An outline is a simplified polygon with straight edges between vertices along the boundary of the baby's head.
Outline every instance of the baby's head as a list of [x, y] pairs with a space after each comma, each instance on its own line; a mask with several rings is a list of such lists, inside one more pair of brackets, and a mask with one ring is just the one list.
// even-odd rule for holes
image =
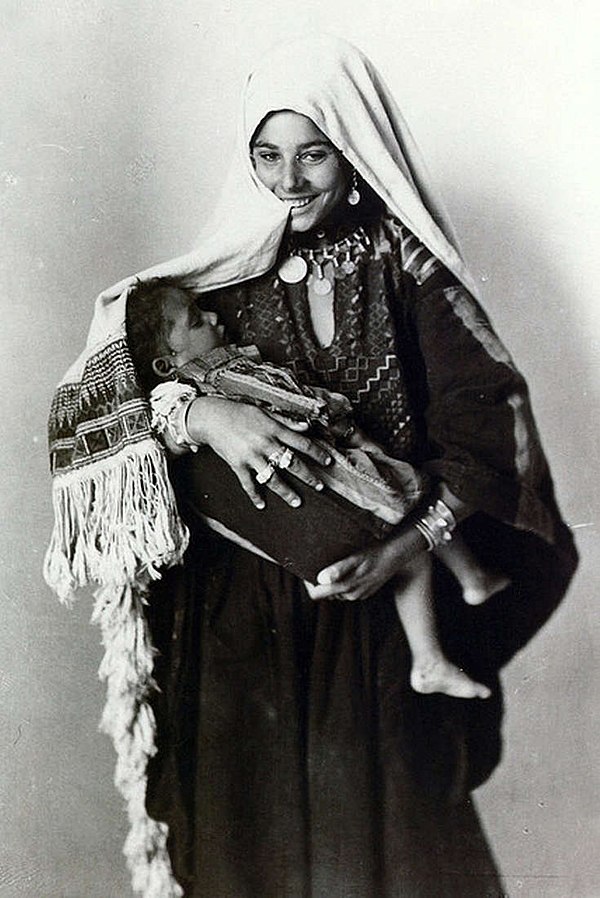
[[202, 310], [193, 295], [179, 285], [174, 280], [163, 278], [137, 284], [129, 294], [127, 306], [127, 331], [130, 350], [140, 378], [147, 388], [152, 388], [158, 380], [169, 378], [175, 369], [193, 359], [201, 356], [224, 343], [224, 328], [219, 323], [215, 312]]

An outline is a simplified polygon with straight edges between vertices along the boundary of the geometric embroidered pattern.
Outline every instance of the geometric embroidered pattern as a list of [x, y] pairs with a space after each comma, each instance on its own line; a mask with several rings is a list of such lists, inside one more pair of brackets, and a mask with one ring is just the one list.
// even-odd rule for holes
[[417, 424], [411, 407], [400, 348], [405, 310], [416, 288], [444, 268], [438, 261], [410, 232], [394, 219], [388, 218], [373, 225], [368, 233], [375, 251], [358, 263], [354, 272], [335, 282], [334, 303], [334, 334], [330, 346], [320, 346], [314, 334], [305, 284], [283, 284], [274, 272], [251, 282], [212, 293], [212, 306], [223, 320], [229, 340], [240, 345], [256, 344], [263, 358], [275, 364], [289, 367], [301, 383], [322, 387], [344, 394], [352, 403], [356, 420], [368, 435], [397, 457], [409, 460], [414, 457], [417, 441]]
[[49, 422], [50, 465], [53, 474], [75, 469], [112, 456], [126, 446], [147, 438], [151, 435], [148, 403], [142, 391], [124, 338], [120, 337], [107, 344], [87, 362], [81, 382], [75, 384], [67, 383], [58, 388], [51, 407]]

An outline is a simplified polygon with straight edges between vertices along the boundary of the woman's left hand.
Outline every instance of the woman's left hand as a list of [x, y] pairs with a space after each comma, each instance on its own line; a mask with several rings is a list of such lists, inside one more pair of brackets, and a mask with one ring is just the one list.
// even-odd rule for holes
[[314, 600], [327, 598], [351, 601], [359, 601], [369, 598], [394, 576], [401, 573], [426, 547], [425, 541], [419, 532], [413, 527], [409, 527], [381, 543], [332, 564], [319, 573], [317, 585], [305, 583], [308, 594]]

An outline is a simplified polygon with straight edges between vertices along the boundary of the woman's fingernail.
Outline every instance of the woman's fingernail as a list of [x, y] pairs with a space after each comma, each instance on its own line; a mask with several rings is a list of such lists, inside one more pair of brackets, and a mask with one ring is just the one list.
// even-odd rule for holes
[[318, 492], [319, 491], [323, 490], [324, 486], [325, 485], [321, 482], [319, 482], [315, 484], [315, 488]]
[[327, 456], [324, 461], [325, 465], [327, 465], [331, 464], [333, 460], [331, 456]]
[[300, 498], [297, 497], [292, 500], [291, 500], [290, 504], [292, 507], [296, 507], [300, 506], [301, 502]]
[[255, 507], [260, 510], [264, 509], [265, 507], [265, 502], [261, 500], [260, 500], [255, 503]]

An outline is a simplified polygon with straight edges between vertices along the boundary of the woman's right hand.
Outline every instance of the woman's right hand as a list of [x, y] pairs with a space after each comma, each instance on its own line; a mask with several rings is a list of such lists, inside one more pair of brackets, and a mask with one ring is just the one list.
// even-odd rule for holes
[[[322, 465], [328, 464], [331, 460], [325, 449], [300, 431], [306, 427], [298, 424], [299, 429], [294, 429], [292, 422], [285, 424], [256, 407], [216, 397], [200, 397], [192, 402], [187, 413], [186, 424], [190, 436], [199, 444], [207, 444], [222, 458], [227, 462], [236, 475], [242, 487], [257, 508], [264, 508], [265, 504], [256, 481], [256, 475], [270, 466], [270, 456], [287, 448], [299, 453]], [[264, 484], [291, 506], [298, 506], [301, 501], [299, 496], [280, 474], [276, 468]], [[287, 470], [314, 489], [322, 489], [323, 485], [299, 455], [295, 454]]]

